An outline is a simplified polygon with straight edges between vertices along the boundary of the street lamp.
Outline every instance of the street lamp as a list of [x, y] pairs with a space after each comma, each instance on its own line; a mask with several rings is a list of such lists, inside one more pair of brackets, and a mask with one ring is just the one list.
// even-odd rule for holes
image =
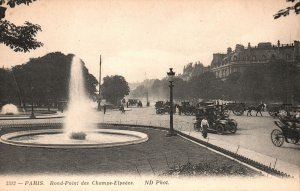
[[33, 107], [33, 87], [31, 84], [31, 113], [30, 117], [31, 119], [35, 119], [36, 118], [34, 114]]
[[169, 81], [170, 85], [169, 84], [170, 90], [170, 125], [169, 134], [168, 132], [167, 136], [173, 136], [177, 134], [174, 132], [173, 125], [173, 86], [174, 88], [173, 82], [173, 78], [175, 74], [175, 72], [173, 72], [173, 68], [170, 68], [170, 71], [166, 73], [169, 77]]

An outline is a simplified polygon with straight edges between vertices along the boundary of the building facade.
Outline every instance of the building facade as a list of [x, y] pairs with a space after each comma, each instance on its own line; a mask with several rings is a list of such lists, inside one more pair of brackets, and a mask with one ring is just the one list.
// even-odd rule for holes
[[287, 62], [294, 63], [299, 65], [300, 51], [300, 45], [299, 41], [295, 41], [291, 44], [281, 44], [278, 40], [277, 45], [273, 45], [269, 42], [260, 42], [257, 46], [251, 47], [250, 42], [246, 48], [243, 45], [237, 44], [234, 51], [230, 47], [227, 49], [227, 53], [217, 53], [213, 54], [213, 59], [211, 63], [210, 71], [214, 73], [217, 78], [226, 79], [227, 76], [234, 72], [239, 72], [243, 73], [247, 67], [252, 66], [258, 64], [266, 64], [271, 62], [269, 61], [280, 60], [284, 60]]

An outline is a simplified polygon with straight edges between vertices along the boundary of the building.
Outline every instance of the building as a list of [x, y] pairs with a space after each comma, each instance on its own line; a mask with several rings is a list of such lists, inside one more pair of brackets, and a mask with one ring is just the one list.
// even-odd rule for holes
[[270, 61], [279, 60], [284, 60], [288, 62], [292, 62], [299, 65], [300, 51], [300, 45], [299, 41], [295, 41], [291, 44], [281, 44], [278, 40], [277, 45], [273, 45], [269, 42], [260, 42], [257, 46], [251, 47], [249, 42], [246, 49], [243, 45], [237, 44], [234, 51], [230, 47], [227, 49], [227, 53], [217, 53], [213, 54], [213, 59], [211, 63], [211, 69], [210, 67], [211, 72], [215, 73], [216, 77], [219, 78], [226, 79], [227, 76], [234, 72], [239, 72], [243, 73], [247, 67], [252, 66], [258, 64], [263, 64], [270, 63]]

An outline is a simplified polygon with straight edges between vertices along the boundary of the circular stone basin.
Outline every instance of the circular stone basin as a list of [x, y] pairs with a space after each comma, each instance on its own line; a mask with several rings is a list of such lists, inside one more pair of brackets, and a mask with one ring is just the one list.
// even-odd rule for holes
[[1, 136], [0, 141], [3, 143], [18, 146], [36, 147], [53, 148], [90, 148], [109, 147], [125, 145], [141, 143], [148, 140], [147, 134], [135, 131], [123, 130], [106, 129], [102, 129], [91, 131], [84, 132], [87, 134], [85, 140], [70, 139], [67, 134], [64, 133], [62, 129], [47, 129], [43, 130], [24, 131], [9, 133]]

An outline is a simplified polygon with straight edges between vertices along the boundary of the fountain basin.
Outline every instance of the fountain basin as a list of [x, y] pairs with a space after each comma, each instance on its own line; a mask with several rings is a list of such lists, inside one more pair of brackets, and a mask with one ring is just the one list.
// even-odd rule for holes
[[31, 147], [52, 148], [94, 148], [111, 147], [125, 145], [142, 143], [148, 140], [147, 134], [135, 131], [126, 130], [104, 129], [100, 129], [86, 132], [86, 139], [84, 140], [69, 139], [67, 134], [64, 133], [62, 129], [46, 129], [42, 130], [34, 130], [22, 131], [5, 134], [0, 137], [0, 141], [3, 143], [12, 145], [17, 146]]

